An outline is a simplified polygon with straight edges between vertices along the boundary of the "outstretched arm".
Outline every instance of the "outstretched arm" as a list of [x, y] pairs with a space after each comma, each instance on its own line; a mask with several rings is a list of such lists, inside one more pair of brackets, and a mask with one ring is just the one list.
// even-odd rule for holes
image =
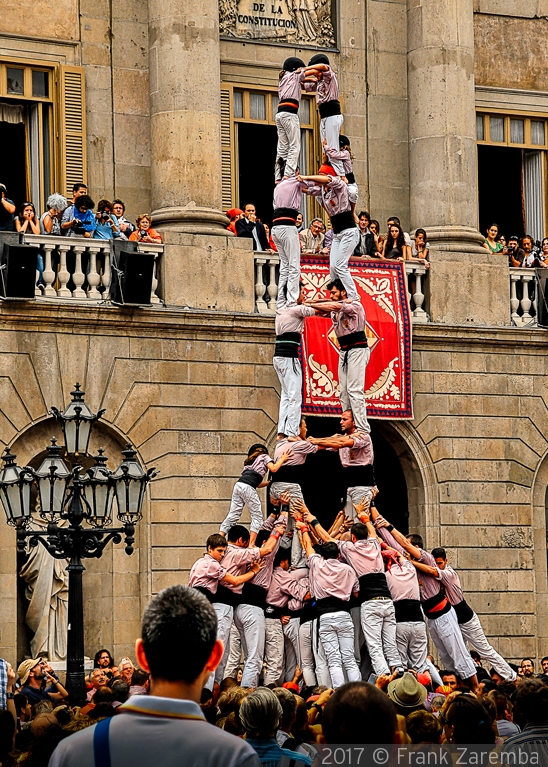
[[410, 560], [417, 570], [421, 571], [434, 577], [439, 579], [439, 572], [437, 568], [432, 567], [420, 562], [414, 560]]
[[276, 462], [271, 462], [267, 464], [267, 468], [273, 473], [276, 473], [281, 467], [291, 456], [290, 451], [285, 451]]
[[324, 542], [335, 542], [335, 540], [321, 525], [315, 516], [311, 514], [311, 513], [302, 501], [298, 501], [296, 504], [297, 511], [301, 513], [306, 523], [312, 526], [317, 537]]
[[298, 531], [299, 539], [307, 557], [311, 556], [315, 553], [312, 544], [308, 531], [307, 525], [302, 522], [296, 521], [295, 525]]
[[221, 579], [221, 583], [227, 583], [234, 586], [240, 585], [252, 579], [260, 570], [264, 568], [265, 564], [261, 559], [260, 561], [252, 564], [250, 570], [246, 573], [238, 576], [234, 576], [230, 573], [226, 573], [225, 577]]
[[352, 437], [344, 435], [336, 435], [326, 438], [319, 438], [309, 437], [308, 441], [320, 447], [329, 448], [336, 450], [346, 447], [352, 447], [354, 444]]
[[259, 550], [261, 558], [263, 558], [272, 552], [276, 546], [279, 539], [282, 535], [285, 527], [285, 525], [279, 525], [272, 533], [268, 539]]

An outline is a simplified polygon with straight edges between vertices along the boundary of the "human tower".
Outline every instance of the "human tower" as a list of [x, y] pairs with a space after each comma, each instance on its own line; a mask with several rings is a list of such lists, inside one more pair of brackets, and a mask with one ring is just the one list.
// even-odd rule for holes
[[[365, 330], [365, 313], [348, 265], [359, 238], [354, 211], [358, 196], [347, 137], [339, 133], [343, 123], [337, 77], [326, 54], [316, 54], [307, 65], [297, 57], [287, 58], [280, 73], [272, 237], [280, 257], [280, 276], [276, 310], [276, 339], [273, 363], [281, 385], [277, 440], [272, 457], [264, 444], [252, 444], [233, 492], [230, 508], [218, 532], [206, 540], [207, 553], [193, 565], [188, 584], [202, 591], [212, 603], [218, 618], [218, 636], [226, 644], [223, 659], [207, 685], [232, 675], [244, 656], [242, 686], [277, 685], [294, 678], [296, 667], [302, 669], [301, 686], [325, 685], [336, 688], [345, 682], [413, 671], [424, 684], [442, 684], [427, 656], [427, 626], [443, 665], [477, 688], [475, 665], [464, 642], [468, 642], [507, 680], [516, 674], [487, 641], [478, 618], [465, 601], [457, 572], [449, 566], [444, 549], [427, 552], [419, 535], [406, 536], [394, 528], [375, 508], [374, 458], [364, 394], [364, 382], [369, 353]], [[339, 346], [341, 433], [327, 438], [309, 437], [302, 413], [302, 374], [299, 351], [305, 318], [331, 315]], [[329, 216], [333, 232], [330, 261], [329, 299], [306, 302], [300, 276], [300, 246], [296, 222], [304, 192], [316, 197]], [[347, 503], [327, 530], [306, 506], [301, 488], [306, 457], [322, 449], [339, 451]], [[302, 91], [316, 93], [324, 158], [316, 176], [299, 174], [300, 128], [298, 112]], [[267, 485], [274, 512], [265, 520], [257, 489]], [[250, 530], [239, 523], [245, 505], [251, 516]]]

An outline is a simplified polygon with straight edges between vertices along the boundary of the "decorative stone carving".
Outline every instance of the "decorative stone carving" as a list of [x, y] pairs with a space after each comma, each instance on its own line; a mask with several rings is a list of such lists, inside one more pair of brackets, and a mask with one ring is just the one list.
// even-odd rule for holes
[[251, 39], [259, 39], [291, 43], [311, 44], [315, 46], [331, 48], [335, 46], [335, 35], [332, 20], [332, 0], [267, 0], [260, 2], [253, 0], [219, 0], [220, 20], [220, 34], [224, 36]]

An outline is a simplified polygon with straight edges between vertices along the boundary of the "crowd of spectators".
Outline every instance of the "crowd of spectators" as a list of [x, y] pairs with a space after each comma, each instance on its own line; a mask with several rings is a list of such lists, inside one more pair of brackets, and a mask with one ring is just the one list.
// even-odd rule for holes
[[[394, 216], [387, 219], [386, 234], [382, 234], [380, 222], [372, 218], [367, 211], [361, 211], [357, 216], [357, 222], [360, 234], [360, 238], [353, 257], [376, 260], [417, 261], [429, 268], [429, 246], [426, 231], [421, 228], [417, 229], [413, 238], [403, 229], [399, 218]], [[254, 251], [275, 252], [276, 247], [270, 235], [269, 225], [257, 218], [255, 205], [248, 203], [243, 209], [233, 208], [226, 213], [229, 222], [226, 228], [238, 236], [254, 240]], [[302, 255], [311, 255], [329, 256], [333, 234], [333, 229], [327, 229], [321, 218], [314, 218], [305, 227], [302, 214], [298, 214], [297, 223]]]
[[[321, 744], [481, 744], [506, 751], [527, 744], [548, 746], [548, 656], [541, 659], [538, 675], [533, 658], [522, 659], [515, 682], [504, 681], [495, 671], [482, 668], [480, 656], [472, 650], [480, 685], [476, 693], [452, 670], [439, 670], [442, 686], [434, 686], [427, 676], [410, 672], [381, 675], [374, 684], [362, 681], [347, 683], [335, 690], [319, 686], [306, 689], [299, 668], [292, 681], [278, 687], [241, 688], [237, 678], [228, 677], [211, 689], [203, 686], [222, 656], [222, 646], [216, 638], [217, 622], [213, 608], [197, 590], [174, 585], [154, 598], [145, 612], [141, 637], [137, 643], [137, 663], [126, 657], [116, 665], [107, 648], [96, 652], [93, 669], [87, 678], [87, 703], [76, 706], [46, 660], [37, 659], [23, 660], [16, 675], [9, 663], [0, 659], [0, 766], [75, 767], [93, 759], [92, 729], [89, 736], [81, 732], [103, 720], [117, 718], [114, 733], [127, 733], [125, 742], [144, 755], [138, 763], [151, 764], [145, 750], [157, 746], [151, 729], [164, 717], [170, 722], [170, 731], [164, 730], [163, 765], [176, 764], [181, 752], [173, 750], [177, 736], [190, 764], [251, 767], [279, 765], [281, 757], [291, 758], [296, 765], [311, 765]], [[213, 727], [190, 736], [191, 722], [203, 719]], [[134, 717], [118, 715], [138, 713], [139, 735], [134, 735]], [[113, 767], [132, 763], [128, 754], [127, 761], [113, 760]], [[234, 761], [234, 752], [239, 753], [241, 761]], [[203, 761], [193, 760], [195, 751]], [[148, 712], [151, 721], [142, 723]]]
[[548, 236], [541, 241], [534, 239], [531, 235], [527, 234], [522, 237], [515, 235], [507, 237], [500, 233], [499, 225], [492, 223], [487, 230], [484, 246], [490, 253], [499, 255], [507, 258], [509, 267], [534, 268], [548, 268]]
[[125, 218], [125, 203], [119, 199], [112, 200], [102, 199], [97, 203], [97, 212], [94, 214], [95, 202], [89, 195], [87, 186], [82, 182], [73, 185], [73, 200], [67, 200], [62, 194], [54, 193], [49, 196], [46, 203], [46, 210], [40, 215], [31, 201], [23, 201], [18, 206], [9, 198], [6, 186], [0, 183], [0, 231], [13, 231], [24, 234], [63, 236], [78, 236], [106, 240], [118, 239], [150, 243], [162, 243], [161, 235], [152, 228], [152, 217], [148, 214], [143, 214], [137, 217], [135, 225]]

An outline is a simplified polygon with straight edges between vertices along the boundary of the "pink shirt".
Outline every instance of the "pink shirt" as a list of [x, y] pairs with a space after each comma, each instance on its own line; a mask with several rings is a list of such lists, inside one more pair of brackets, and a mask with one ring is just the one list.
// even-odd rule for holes
[[[242, 548], [228, 542], [226, 553], [223, 558], [222, 563], [227, 572], [235, 576], [241, 575], [247, 572], [249, 566], [256, 562], [261, 558], [259, 548]], [[234, 585], [226, 583], [226, 587], [236, 593], [241, 595], [244, 584]]]
[[451, 605], [455, 605], [463, 601], [464, 597], [459, 577], [455, 570], [449, 566], [447, 564], [444, 570], [439, 570], [441, 577], [441, 581], [445, 589], [447, 598]]
[[196, 561], [192, 567], [189, 577], [188, 585], [192, 587], [200, 587], [205, 588], [214, 594], [217, 592], [218, 583], [226, 576], [227, 569], [218, 562], [210, 555], [206, 553], [203, 557]]
[[[272, 552], [262, 558], [266, 565], [249, 581], [253, 584], [268, 590], [271, 581], [274, 564], [274, 560], [280, 544], [281, 537], [278, 539]], [[287, 522], [287, 513], [284, 512], [275, 520], [269, 516], [262, 525], [262, 529], [271, 530], [278, 529], [282, 534]]]
[[359, 584], [355, 572], [349, 565], [345, 564], [338, 559], [325, 559], [319, 554], [314, 553], [307, 560], [314, 589], [314, 595], [318, 600], [329, 597], [334, 597], [348, 602], [353, 591], [359, 591]]
[[322, 78], [316, 83], [304, 83], [304, 89], [309, 92], [316, 92], [316, 101], [318, 105], [330, 101], [339, 99], [339, 90], [337, 77], [331, 68], [326, 71], [322, 72]]
[[300, 101], [302, 92], [302, 82], [305, 77], [304, 68], [302, 71], [286, 72], [279, 82], [278, 87], [279, 100], [283, 101], [287, 99], [292, 99]]
[[341, 559], [352, 567], [358, 577], [371, 573], [384, 573], [384, 563], [381, 552], [381, 546], [379, 541], [376, 537], [358, 540], [355, 543], [350, 541], [338, 541], [337, 543], [341, 555]]
[[344, 447], [339, 449], [340, 460], [343, 467], [356, 466], [361, 466], [373, 464], [374, 459], [372, 442], [369, 434], [356, 431], [348, 436], [353, 439], [354, 443], [352, 447]]
[[307, 185], [309, 194], [318, 198], [320, 203], [324, 208], [330, 217], [351, 210], [348, 194], [348, 186], [339, 176], [334, 176], [326, 185], [317, 185], [310, 181], [303, 182]]
[[292, 332], [302, 333], [304, 329], [304, 322], [306, 317], [310, 317], [315, 315], [315, 310], [311, 307], [300, 305], [288, 307], [276, 311], [275, 328], [276, 335]]
[[278, 607], [285, 607], [291, 598], [294, 598], [302, 601], [309, 589], [307, 578], [302, 579], [296, 578], [292, 571], [287, 571], [280, 567], [276, 567], [273, 572], [271, 581], [267, 595], [267, 604]]
[[366, 320], [365, 311], [360, 301], [354, 301], [352, 302], [341, 302], [341, 308], [336, 312], [332, 312], [331, 315], [337, 337], [341, 337], [346, 335], [365, 330]]
[[323, 149], [325, 153], [331, 162], [332, 164], [333, 160], [342, 162], [345, 171], [345, 175], [352, 173], [353, 169], [351, 158], [348, 150], [338, 150], [332, 147], [325, 145]]
[[386, 571], [387, 582], [394, 602], [405, 599], [420, 600], [420, 592], [416, 569], [410, 561], [405, 560], [399, 564], [393, 564], [390, 569]]
[[417, 570], [417, 575], [420, 589], [421, 601], [425, 601], [430, 598], [435, 596], [441, 591], [441, 572], [437, 567], [434, 557], [424, 550], [420, 549], [421, 553], [420, 562], [436, 569], [438, 573], [437, 578], [426, 573]]
[[290, 456], [283, 466], [295, 466], [304, 464], [307, 455], [318, 451], [318, 446], [311, 444], [307, 440], [289, 441], [287, 437], [276, 443], [274, 454], [274, 460], [277, 461], [283, 453], [289, 452]]
[[[301, 568], [293, 572], [294, 577], [296, 578], [300, 575], [305, 574], [299, 580], [302, 585], [306, 585], [307, 593], [310, 589], [310, 584], [308, 576], [308, 572], [307, 568]], [[305, 602], [302, 598], [292, 597], [288, 603], [288, 609], [293, 611], [300, 610], [305, 606]]]
[[267, 454], [260, 454], [253, 462], [252, 464], [244, 466], [243, 471], [248, 471], [252, 470], [264, 476], [268, 469], [267, 470], [268, 463], [272, 462], [272, 458]]
[[281, 180], [275, 187], [273, 198], [273, 205], [274, 209], [281, 208], [290, 208], [299, 211], [302, 199], [302, 191], [304, 184], [295, 177], [297, 176], [293, 176], [286, 179]]

